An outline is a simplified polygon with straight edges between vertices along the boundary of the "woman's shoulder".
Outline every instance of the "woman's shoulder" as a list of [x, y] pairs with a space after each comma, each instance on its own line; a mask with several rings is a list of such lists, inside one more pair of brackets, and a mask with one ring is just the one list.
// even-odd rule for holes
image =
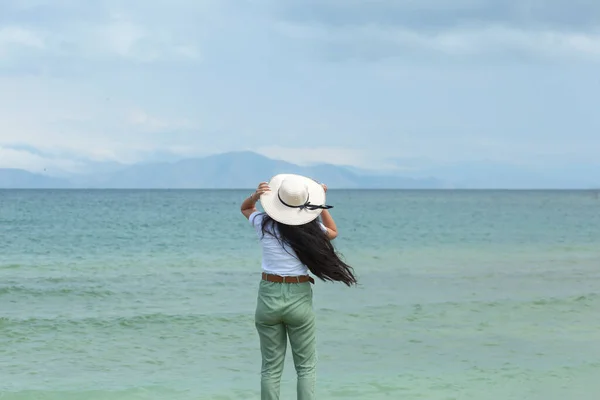
[[258, 211], [253, 212], [248, 218], [249, 221], [251, 225], [255, 226], [260, 226], [264, 218], [265, 214], [266, 213], [262, 212]]

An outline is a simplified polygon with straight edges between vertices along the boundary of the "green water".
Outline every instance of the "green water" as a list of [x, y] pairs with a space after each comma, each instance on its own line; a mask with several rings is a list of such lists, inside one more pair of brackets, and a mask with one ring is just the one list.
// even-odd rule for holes
[[[319, 356], [317, 390], [319, 399], [596, 400], [600, 393], [600, 200], [593, 192], [331, 191], [328, 198], [341, 235], [335, 244], [356, 271], [361, 284], [356, 289], [318, 281], [314, 288], [318, 326]], [[259, 399], [260, 355], [253, 319], [261, 256], [254, 232], [237, 210], [247, 191], [0, 191], [0, 400], [251, 399]], [[282, 400], [294, 398], [295, 385], [293, 366], [289, 352], [282, 387]]]

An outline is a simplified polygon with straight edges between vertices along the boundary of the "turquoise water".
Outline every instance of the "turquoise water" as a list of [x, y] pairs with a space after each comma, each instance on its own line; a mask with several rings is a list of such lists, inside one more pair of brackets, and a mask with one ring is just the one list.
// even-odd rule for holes
[[[356, 271], [361, 284], [357, 289], [318, 281], [314, 288], [318, 327], [319, 357], [317, 391], [320, 399], [355, 399], [596, 400], [600, 394], [600, 200], [593, 192], [427, 191], [331, 191], [328, 199], [341, 234], [335, 244]], [[0, 399], [113, 400], [140, 399], [259, 399], [260, 355], [253, 317], [260, 267], [260, 253], [254, 233], [238, 210], [246, 191], [0, 191]], [[294, 399], [295, 380], [289, 353], [282, 385], [282, 399]]]

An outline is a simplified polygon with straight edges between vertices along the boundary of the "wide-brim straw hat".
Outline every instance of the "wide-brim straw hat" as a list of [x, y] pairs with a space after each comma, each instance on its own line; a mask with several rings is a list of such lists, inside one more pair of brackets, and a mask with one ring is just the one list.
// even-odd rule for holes
[[263, 193], [260, 198], [261, 204], [266, 214], [276, 221], [288, 225], [302, 225], [310, 222], [316, 219], [324, 209], [328, 209], [333, 207], [325, 204], [326, 196], [324, 188], [316, 181], [310, 178], [304, 176], [293, 174], [279, 174], [271, 178], [268, 183], [270, 191]]

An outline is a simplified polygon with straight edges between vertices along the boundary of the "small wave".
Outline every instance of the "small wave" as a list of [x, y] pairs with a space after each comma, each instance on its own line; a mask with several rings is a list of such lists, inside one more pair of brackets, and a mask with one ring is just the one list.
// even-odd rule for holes
[[[416, 313], [420, 312], [424, 309], [457, 308], [468, 306], [475, 306], [479, 308], [513, 307], [548, 306], [556, 306], [589, 303], [600, 300], [600, 292], [591, 292], [579, 295], [560, 297], [552, 297], [533, 299], [514, 299], [508, 298], [488, 301], [480, 300], [453, 301], [441, 302], [411, 303], [392, 303], [366, 306], [365, 308], [371, 312], [392, 311], [398, 311], [403, 309], [410, 310]], [[333, 312], [331, 309], [321, 308], [320, 311]]]
[[[91, 400], [103, 400], [107, 399], [118, 400], [144, 399], [163, 398], [178, 398], [185, 394], [189, 394], [189, 389], [176, 389], [157, 386], [142, 386], [128, 388], [124, 387], [105, 387], [94, 390], [85, 389], [77, 390], [47, 390], [41, 383], [39, 388], [31, 390], [24, 390], [10, 393], [6, 392], [7, 399], [16, 400], [29, 400], [34, 399], [57, 400], [78, 400], [82, 399]], [[4, 399], [4, 393], [0, 392], [0, 399]]]
[[19, 264], [7, 264], [5, 265], [0, 265], [0, 270], [17, 269], [21, 268], [23, 266]]
[[58, 296], [71, 295], [89, 297], [106, 297], [114, 295], [116, 293], [108, 289], [94, 288], [33, 288], [20, 285], [12, 285], [10, 286], [4, 286], [0, 287], [0, 296], [11, 294], [23, 294], [35, 296]]
[[115, 326], [126, 327], [145, 327], [151, 324], [193, 324], [200, 327], [204, 325], [230, 323], [250, 322], [254, 316], [246, 313], [242, 314], [177, 314], [152, 313], [148, 314], [141, 314], [129, 316], [115, 316], [72, 318], [56, 317], [58, 318], [42, 318], [36, 317], [26, 318], [0, 317], [0, 325], [15, 324], [22, 324], [34, 326], [41, 326], [48, 325], [52, 326], [63, 325], [94, 327], [111, 327]]
[[534, 300], [528, 303], [536, 306], [555, 305], [576, 303], [580, 303], [590, 301], [594, 301], [600, 299], [600, 293], [593, 292], [582, 295], [565, 297], [553, 297], [545, 298]]

